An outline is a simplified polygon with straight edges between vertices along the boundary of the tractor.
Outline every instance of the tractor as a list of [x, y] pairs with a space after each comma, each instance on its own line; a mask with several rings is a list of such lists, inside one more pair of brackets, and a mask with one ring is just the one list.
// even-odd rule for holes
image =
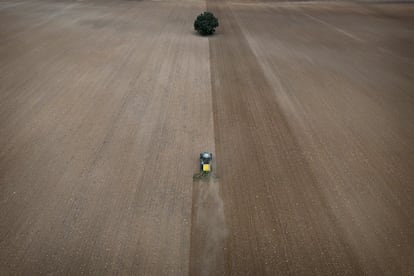
[[213, 154], [209, 152], [203, 152], [201, 153], [200, 154], [200, 172], [203, 174], [209, 174], [212, 170], [212, 164]]

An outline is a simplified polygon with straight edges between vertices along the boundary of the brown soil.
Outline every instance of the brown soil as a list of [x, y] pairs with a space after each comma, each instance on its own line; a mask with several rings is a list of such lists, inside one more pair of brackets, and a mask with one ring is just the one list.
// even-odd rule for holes
[[[231, 275], [407, 275], [414, 274], [414, 204], [414, 94], [414, 21], [412, 4], [303, 3], [201, 1], [0, 1], [0, 274], [42, 274]], [[208, 38], [198, 36], [191, 28], [197, 14], [206, 9], [213, 11], [220, 20], [216, 35]], [[205, 150], [213, 151], [215, 177], [192, 181], [198, 167], [198, 153]]]

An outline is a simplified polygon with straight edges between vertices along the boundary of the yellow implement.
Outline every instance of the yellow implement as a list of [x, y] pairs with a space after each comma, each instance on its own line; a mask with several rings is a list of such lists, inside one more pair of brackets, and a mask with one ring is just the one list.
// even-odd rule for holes
[[210, 164], [203, 164], [203, 172], [210, 172]]

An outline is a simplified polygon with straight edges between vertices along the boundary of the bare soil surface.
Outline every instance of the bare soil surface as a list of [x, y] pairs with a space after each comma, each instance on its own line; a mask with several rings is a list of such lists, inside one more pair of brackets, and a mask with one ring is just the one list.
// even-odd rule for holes
[[1, 151], [0, 156], [0, 267], [3, 274], [15, 273], [32, 274], [54, 273], [71, 274], [90, 273], [94, 274], [181, 275], [188, 273], [190, 248], [193, 174], [198, 168], [197, 154], [204, 150], [214, 151], [214, 139], [211, 95], [208, 39], [198, 37], [192, 30], [193, 18], [206, 7], [204, 2], [180, 2], [90, 1], [78, 2], [29, 1], [12, 3], [1, 3], [0, 86]]
[[223, 248], [226, 274], [243, 275], [265, 274], [282, 275], [290, 274], [303, 275], [408, 275], [414, 272], [412, 260], [414, 252], [413, 204], [414, 162], [414, 94], [413, 77], [414, 21], [412, 16], [379, 13], [384, 7], [343, 4], [298, 4], [224, 3], [220, 1], [209, 1], [208, 6], [221, 20], [220, 33], [210, 39], [211, 66], [217, 157], [220, 162], [219, 171], [229, 236]]
[[[414, 4], [364, 4], [339, 2], [207, 1], [85, 1], [0, 1], [0, 274], [28, 274], [243, 275], [412, 275], [414, 271], [414, 18]], [[206, 9], [214, 12], [221, 22], [216, 34], [208, 38], [198, 36], [192, 29], [193, 18]], [[192, 175], [198, 171], [198, 153], [205, 150], [214, 152], [214, 178], [193, 181]]]

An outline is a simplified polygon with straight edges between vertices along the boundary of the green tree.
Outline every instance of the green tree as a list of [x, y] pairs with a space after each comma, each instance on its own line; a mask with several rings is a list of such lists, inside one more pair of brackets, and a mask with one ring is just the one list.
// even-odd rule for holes
[[218, 20], [214, 15], [213, 13], [209, 12], [204, 12], [198, 16], [197, 17], [194, 23], [194, 28], [199, 34], [204, 35], [210, 35], [214, 33], [215, 32], [215, 28], [219, 26]]

